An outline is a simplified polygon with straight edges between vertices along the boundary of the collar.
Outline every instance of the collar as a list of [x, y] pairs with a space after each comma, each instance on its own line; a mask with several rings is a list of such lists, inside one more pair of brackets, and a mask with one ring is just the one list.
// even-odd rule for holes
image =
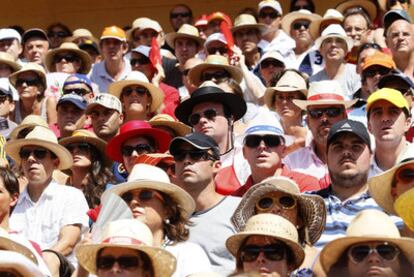
[[[39, 200], [42, 198], [47, 197], [49, 198], [53, 196], [57, 190], [59, 185], [53, 180], [52, 180], [46, 187], [43, 191], [39, 199]], [[21, 193], [17, 203], [18, 204], [22, 203], [24, 201], [28, 201], [33, 202], [28, 192], [28, 184], [22, 193]]]

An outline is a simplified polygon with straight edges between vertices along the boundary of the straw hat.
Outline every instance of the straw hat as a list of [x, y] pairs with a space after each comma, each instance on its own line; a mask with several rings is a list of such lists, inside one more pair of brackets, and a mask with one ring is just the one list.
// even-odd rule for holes
[[278, 81], [274, 87], [270, 87], [266, 89], [264, 97], [264, 101], [267, 106], [270, 110], [274, 110], [274, 96], [278, 91], [283, 92], [293, 92], [298, 91], [302, 93], [306, 98], [307, 94], [307, 86], [306, 81], [303, 76], [292, 70], [286, 70], [283, 74]]
[[53, 61], [55, 56], [60, 54], [61, 53], [66, 53], [68, 52], [73, 53], [81, 59], [81, 67], [78, 72], [79, 73], [88, 74], [91, 68], [92, 62], [91, 58], [87, 52], [80, 49], [79, 48], [75, 43], [71, 42], [63, 42], [60, 46], [60, 47], [50, 50], [46, 53], [45, 60], [45, 65], [48, 71], [51, 72], [56, 72], [56, 66]]
[[153, 244], [153, 237], [151, 231], [147, 225], [135, 219], [123, 219], [110, 222], [104, 227], [103, 232], [102, 239], [100, 242], [80, 245], [75, 249], [76, 256], [80, 264], [89, 272], [96, 275], [97, 271], [96, 264], [98, 252], [104, 248], [124, 248], [133, 249], [144, 252], [150, 258], [154, 272], [154, 277], [168, 277], [172, 275], [176, 268], [176, 260], [174, 256], [167, 251], [161, 248], [152, 246]]
[[298, 241], [298, 232], [294, 225], [286, 219], [280, 216], [272, 214], [261, 214], [250, 217], [246, 224], [244, 230], [229, 237], [226, 241], [226, 247], [232, 255], [236, 257], [239, 250], [243, 243], [249, 236], [256, 235], [267, 236], [275, 238], [285, 243], [292, 251], [294, 255], [294, 263], [295, 269], [301, 265], [304, 259], [305, 255], [303, 248], [300, 245]]
[[394, 205], [394, 209], [398, 215], [399, 216], [403, 219], [405, 225], [409, 227], [413, 232], [414, 230], [414, 200], [413, 202], [414, 196], [414, 188], [412, 188], [400, 195], [395, 201]]
[[78, 28], [80, 29], [76, 29], [72, 32], [72, 36], [69, 37], [64, 40], [67, 42], [74, 42], [76, 39], [84, 37], [89, 39], [96, 43], [98, 46], [99, 44], [99, 40], [95, 37], [94, 36], [90, 30], [83, 28]]
[[83, 129], [78, 129], [73, 132], [71, 136], [63, 138], [59, 140], [59, 144], [65, 147], [73, 143], [78, 143], [85, 142], [94, 146], [100, 153], [102, 159], [104, 160], [105, 164], [109, 165], [113, 162], [107, 157], [106, 152], [106, 147], [107, 143], [103, 140], [99, 138], [93, 133], [90, 131]]
[[17, 252], [4, 250], [0, 250], [0, 271], [4, 270], [4, 269], [8, 270], [12, 270], [20, 276], [42, 277], [45, 276], [40, 270], [38, 266], [25, 256]]
[[20, 70], [17, 71], [13, 73], [9, 76], [9, 80], [11, 84], [15, 87], [16, 87], [16, 81], [19, 74], [25, 72], [30, 72], [30, 71], [35, 73], [39, 76], [41, 80], [43, 85], [46, 87], [47, 82], [46, 81], [46, 73], [44, 69], [41, 65], [34, 63], [25, 63]]
[[13, 56], [6, 52], [0, 52], [0, 63], [6, 64], [12, 68], [12, 73], [17, 71], [21, 69], [22, 66], [16, 62], [14, 61]]
[[21, 131], [27, 128], [33, 128], [36, 126], [40, 126], [48, 128], [48, 124], [47, 123], [41, 116], [37, 115], [29, 114], [31, 115], [26, 116], [18, 126], [11, 132], [9, 136], [10, 140], [13, 140], [17, 138], [20, 132]]
[[298, 200], [299, 206], [299, 210], [302, 216], [303, 221], [309, 232], [309, 243], [313, 244], [318, 241], [324, 229], [326, 220], [326, 211], [324, 199], [316, 195], [301, 194], [298, 186], [295, 182], [288, 178], [284, 177], [271, 177], [251, 187], [244, 195], [241, 201], [235, 211], [231, 219], [235, 229], [239, 231], [243, 229], [248, 219], [255, 214], [255, 207], [258, 200], [268, 193], [280, 191], [294, 196]]
[[184, 190], [178, 186], [171, 183], [167, 173], [158, 167], [142, 163], [141, 163], [134, 166], [128, 177], [127, 182], [116, 185], [105, 191], [104, 195], [102, 197], [103, 200], [107, 194], [112, 193], [121, 196], [126, 192], [137, 189], [150, 189], [159, 191], [168, 195], [178, 204], [185, 218], [189, 218], [195, 210], [195, 203], [192, 197]]
[[310, 33], [313, 38], [313, 39], [317, 39], [320, 35], [322, 30], [321, 31], [321, 27], [325, 27], [331, 24], [342, 24], [342, 23], [344, 19], [343, 15], [338, 11], [334, 9], [327, 9], [325, 13], [322, 18], [311, 22], [309, 29]]
[[208, 69], [218, 69], [216, 70], [222, 69], [228, 72], [231, 76], [237, 83], [241, 83], [243, 79], [243, 74], [240, 68], [230, 65], [227, 58], [223, 56], [219, 55], [208, 55], [204, 62], [195, 66], [189, 71], [188, 76], [190, 82], [196, 86], [200, 86], [201, 82], [201, 77], [204, 71]]
[[200, 46], [204, 45], [205, 40], [200, 37], [199, 32], [197, 28], [191, 25], [187, 24], [183, 24], [178, 30], [177, 32], [174, 32], [166, 34], [165, 39], [167, 43], [170, 47], [174, 49], [175, 47], [174, 43], [177, 38], [186, 38], [195, 40], [197, 42], [198, 46]]
[[163, 31], [162, 28], [158, 22], [149, 18], [145, 17], [141, 17], [137, 18], [133, 21], [132, 26], [127, 32], [127, 36], [129, 41], [133, 41], [133, 35], [136, 30], [140, 30], [151, 29], [159, 33]]
[[289, 35], [290, 33], [292, 23], [297, 20], [308, 20], [311, 22], [318, 20], [321, 20], [322, 18], [320, 15], [313, 13], [305, 9], [300, 9], [300, 10], [288, 13], [283, 18], [281, 24], [283, 31]]
[[348, 52], [352, 49], [353, 45], [353, 41], [351, 38], [347, 36], [345, 31], [341, 25], [337, 24], [332, 24], [327, 27], [327, 28], [323, 30], [321, 36], [315, 40], [315, 48], [319, 50], [321, 46], [324, 41], [329, 38], [338, 38], [344, 40], [347, 46], [347, 50]]
[[411, 265], [414, 265], [414, 239], [408, 238], [402, 238], [398, 229], [391, 218], [382, 211], [371, 209], [366, 209], [357, 214], [350, 223], [347, 229], [345, 237], [334, 240], [325, 245], [320, 255], [320, 262], [325, 272], [329, 271], [331, 267], [335, 264], [347, 248], [357, 243], [373, 241], [383, 241], [390, 242], [398, 246], [407, 258]]
[[150, 83], [146, 76], [142, 73], [138, 71], [131, 71], [126, 77], [125, 79], [110, 84], [108, 88], [108, 92], [113, 95], [120, 99], [122, 91], [125, 87], [132, 85], [138, 85], [146, 88], [149, 92], [152, 98], [152, 102], [150, 108], [150, 112], [154, 112], [159, 108], [162, 103], [164, 99], [164, 94], [162, 90], [158, 87]]
[[387, 213], [393, 214], [397, 214], [394, 208], [394, 199], [391, 193], [392, 185], [393, 187], [395, 173], [401, 168], [409, 164], [414, 164], [414, 145], [409, 144], [399, 156], [394, 166], [390, 169], [380, 174], [373, 177], [368, 180], [369, 191], [371, 195], [379, 206], [384, 209]]
[[148, 121], [148, 122], [152, 127], [161, 126], [165, 126], [174, 130], [175, 133], [179, 136], [184, 136], [192, 131], [190, 126], [187, 125], [181, 122], [176, 120], [171, 116], [167, 114], [157, 114]]
[[[346, 0], [336, 5], [335, 9], [340, 12], [340, 13], [345, 14], [348, 9], [353, 8], [361, 8], [366, 12], [372, 22], [373, 21], [375, 20], [377, 16], [377, 9], [375, 5], [372, 1], [368, 0]], [[379, 3], [382, 0], [378, 0]]]
[[298, 100], [294, 99], [293, 102], [294, 104], [303, 110], [306, 110], [308, 106], [313, 105], [344, 105], [347, 110], [349, 108], [357, 102], [357, 99], [351, 100], [345, 100], [343, 92], [341, 86], [338, 81], [332, 80], [325, 80], [311, 83], [308, 91], [307, 100]]
[[38, 263], [36, 256], [34, 255], [30, 249], [18, 242], [14, 240], [6, 230], [0, 227], [0, 249], [10, 251], [17, 252], [23, 255], [37, 265]]
[[27, 146], [37, 146], [42, 147], [51, 151], [58, 157], [59, 161], [58, 169], [69, 169], [72, 165], [72, 156], [68, 150], [64, 147], [58, 144], [57, 136], [49, 129], [41, 126], [37, 126], [23, 139], [16, 139], [8, 142], [5, 146], [6, 153], [18, 164], [22, 163], [21, 162], [19, 152], [22, 147]]
[[236, 17], [234, 23], [234, 27], [231, 28], [232, 33], [234, 33], [238, 31], [239, 30], [248, 28], [251, 29], [251, 28], [256, 29], [261, 33], [263, 33], [267, 30], [267, 26], [266, 25], [261, 23], [257, 23], [256, 19], [252, 15], [248, 14], [240, 14], [240, 15]]

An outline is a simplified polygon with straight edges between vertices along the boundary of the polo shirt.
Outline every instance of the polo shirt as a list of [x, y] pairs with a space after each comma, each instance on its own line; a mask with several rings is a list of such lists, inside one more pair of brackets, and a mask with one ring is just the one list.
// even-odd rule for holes
[[125, 57], [124, 59], [124, 68], [119, 78], [120, 79], [115, 80], [112, 76], [110, 76], [106, 70], [105, 65], [105, 61], [101, 61], [101, 62], [94, 64], [89, 77], [91, 81], [97, 85], [99, 90], [99, 92], [104, 93], [108, 92], [108, 86], [112, 83], [117, 81], [124, 80], [131, 71], [131, 66], [129, 62]]

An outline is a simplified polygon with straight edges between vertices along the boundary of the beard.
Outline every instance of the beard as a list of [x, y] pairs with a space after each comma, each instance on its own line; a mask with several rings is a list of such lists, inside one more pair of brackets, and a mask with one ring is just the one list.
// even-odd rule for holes
[[359, 172], [353, 175], [345, 174], [341, 172], [334, 172], [330, 171], [329, 174], [330, 172], [331, 183], [335, 184], [335, 186], [339, 186], [345, 188], [351, 188], [353, 187], [362, 186], [366, 184], [368, 179], [368, 171], [366, 172]]

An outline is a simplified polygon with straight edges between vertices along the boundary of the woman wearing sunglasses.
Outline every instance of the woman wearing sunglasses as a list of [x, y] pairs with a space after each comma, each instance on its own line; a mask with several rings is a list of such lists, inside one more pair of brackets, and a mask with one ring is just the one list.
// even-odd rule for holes
[[346, 237], [340, 238], [332, 241], [325, 246], [320, 255], [320, 261], [323, 268], [328, 276], [348, 276], [352, 277], [367, 276], [413, 276], [414, 264], [414, 240], [410, 238], [401, 237], [398, 229], [391, 218], [381, 211], [368, 209], [357, 214], [348, 226]]
[[301, 264], [304, 258], [305, 254], [298, 241], [298, 233], [295, 227], [291, 222], [280, 216], [271, 214], [260, 214], [252, 217], [247, 221], [244, 230], [228, 238], [226, 242], [226, 246], [230, 253], [236, 257], [236, 272], [257, 272], [264, 276], [289, 276], [291, 272], [298, 268]]
[[73, 186], [83, 191], [90, 208], [94, 208], [100, 204], [100, 197], [107, 187], [110, 187], [113, 182], [113, 175], [110, 169], [112, 163], [111, 160], [107, 159], [105, 151], [106, 142], [100, 139], [94, 134], [84, 129], [80, 129], [73, 132], [72, 136], [61, 139], [59, 143], [70, 151], [73, 159], [73, 164], [71, 168], [69, 177], [65, 184]]
[[107, 191], [104, 195], [111, 193], [118, 195], [123, 198], [130, 208], [134, 218], [148, 225], [154, 237], [153, 245], [157, 247], [161, 247], [175, 256], [177, 260], [177, 268], [174, 277], [184, 277], [197, 272], [211, 272], [210, 263], [206, 254], [202, 248], [198, 245], [187, 241], [189, 235], [189, 231], [187, 227], [189, 217], [194, 212], [195, 204], [191, 196], [181, 188], [171, 183], [166, 172], [160, 168], [146, 164], [136, 164], [128, 177], [128, 182], [114, 186]]
[[271, 177], [258, 184], [251, 187], [244, 195], [239, 205], [235, 211], [231, 219], [233, 224], [238, 231], [242, 230], [249, 218], [255, 215], [265, 213], [269, 213], [278, 215], [290, 221], [296, 228], [299, 235], [299, 243], [304, 249], [306, 256], [304, 261], [300, 268], [299, 273], [308, 273], [322, 271], [315, 262], [319, 251], [312, 245], [318, 241], [323, 231], [326, 220], [326, 210], [324, 201], [321, 197], [314, 195], [301, 194], [297, 184], [290, 179], [283, 177]]

